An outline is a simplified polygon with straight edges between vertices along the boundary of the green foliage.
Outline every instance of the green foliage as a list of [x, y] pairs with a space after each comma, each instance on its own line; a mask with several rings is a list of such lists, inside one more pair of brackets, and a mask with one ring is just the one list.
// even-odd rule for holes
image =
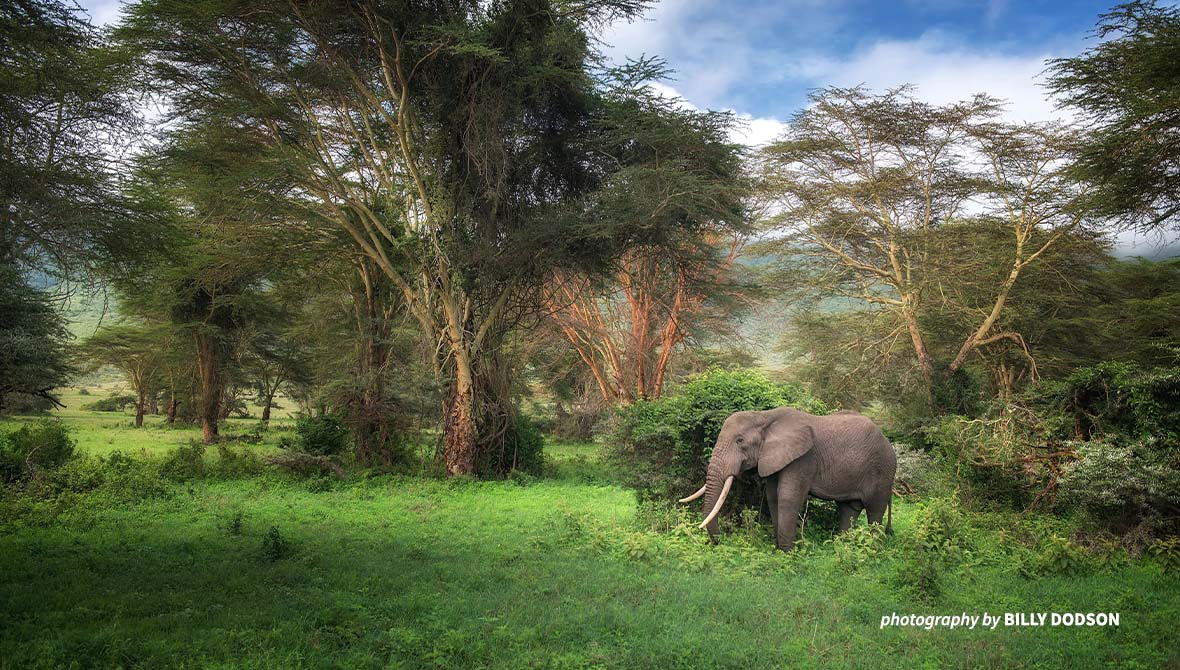
[[688, 380], [672, 394], [657, 401], [639, 402], [619, 410], [615, 447], [610, 460], [625, 474], [627, 485], [637, 489], [640, 500], [672, 502], [699, 487], [705, 478], [705, 469], [721, 427], [727, 417], [737, 411], [766, 410], [786, 405], [817, 414], [826, 414], [829, 408], [798, 385], [773, 382], [760, 372], [753, 370], [726, 371], [714, 369]]
[[138, 400], [136, 396], [131, 394], [117, 394], [101, 399], [82, 405], [82, 409], [89, 411], [108, 412], [123, 412], [129, 407], [134, 407]]
[[263, 538], [261, 550], [263, 557], [267, 560], [272, 562], [280, 560], [286, 557], [290, 554], [291, 549], [289, 541], [283, 536], [277, 526], [271, 525]]
[[330, 414], [306, 415], [298, 418], [295, 425], [296, 438], [292, 440], [285, 438], [280, 442], [280, 446], [315, 456], [324, 456], [331, 457], [340, 455], [347, 449], [349, 434], [341, 419]]
[[175, 448], [160, 466], [160, 476], [168, 480], [182, 482], [203, 478], [208, 470], [204, 459], [205, 451], [205, 446], [195, 442], [188, 445]]
[[27, 425], [8, 433], [0, 432], [0, 481], [11, 482], [21, 479], [40, 476], [43, 472], [56, 470], [74, 458], [76, 443], [71, 437], [68, 428], [59, 420], [43, 419], [33, 424]]
[[942, 466], [954, 473], [955, 479], [965, 485], [965, 492], [978, 499], [1000, 503], [1013, 508], [1023, 508], [1032, 501], [1030, 490], [1046, 476], [1044, 470], [1026, 468], [1020, 459], [1026, 456], [1038, 437], [1036, 426], [1029, 423], [1035, 416], [1009, 404], [997, 403], [987, 417], [975, 419], [959, 415], [944, 416], [921, 430], [922, 437]]
[[1176, 444], [1163, 439], [1144, 438], [1131, 441], [1114, 441], [1103, 439], [1071, 443], [1076, 449], [1077, 459], [1065, 466], [1059, 482], [1058, 504], [1061, 508], [1083, 510], [1094, 520], [1117, 531], [1127, 531], [1146, 521], [1154, 530], [1173, 533], [1180, 532], [1174, 512], [1180, 508], [1180, 472], [1177, 468], [1180, 457]]
[[1088, 569], [1093, 565], [1093, 561], [1085, 549], [1066, 538], [1051, 534], [1031, 556], [1020, 564], [1021, 573], [1029, 577], [1036, 577], [1046, 575], [1073, 575]]
[[1061, 415], [1048, 428], [1050, 435], [1063, 439], [1087, 439], [1115, 435], [1131, 438], [1157, 438], [1174, 442], [1180, 441], [1180, 368], [1159, 368], [1145, 369], [1131, 363], [1109, 361], [1076, 370], [1062, 380], [1049, 383], [1033, 394], [1032, 400], [1044, 413]]
[[1087, 136], [1074, 169], [1078, 176], [1096, 185], [1089, 206], [1095, 213], [1129, 220], [1149, 229], [1164, 229], [1180, 212], [1180, 151], [1170, 139], [1180, 127], [1180, 9], [1150, 0], [1124, 2], [1101, 16], [1096, 33], [1102, 41], [1077, 57], [1051, 60], [1047, 87], [1065, 104], [1079, 110], [1092, 132]]
[[498, 448], [486, 449], [480, 452], [476, 470], [481, 473], [491, 475], [508, 475], [517, 471], [533, 475], [540, 475], [544, 468], [544, 437], [534, 421], [525, 415], [517, 413], [507, 425], [506, 433]]
[[1180, 572], [1180, 537], [1171, 537], [1158, 539], [1151, 543], [1148, 548], [1148, 553], [1160, 563], [1164, 570], [1171, 573]]
[[[32, 288], [6, 255], [6, 250], [0, 242], [0, 413], [10, 410], [7, 398], [16, 394], [35, 396], [57, 405], [56, 399], [50, 394], [53, 389], [66, 385], [73, 370], [67, 359], [65, 348], [70, 336], [63, 316], [51, 302], [46, 292]], [[1, 208], [5, 201], [0, 199]]]
[[884, 526], [876, 524], [856, 525], [824, 543], [830, 545], [838, 565], [848, 572], [854, 572], [877, 564], [884, 547], [886, 538]]

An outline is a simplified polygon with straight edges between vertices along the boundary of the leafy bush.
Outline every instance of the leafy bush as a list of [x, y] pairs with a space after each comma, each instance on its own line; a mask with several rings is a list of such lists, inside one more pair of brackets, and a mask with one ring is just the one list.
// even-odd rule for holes
[[1063, 380], [1047, 384], [1032, 396], [1032, 401], [1044, 414], [1054, 419], [1048, 427], [1051, 434], [1061, 439], [1089, 440], [1108, 435], [1118, 435], [1134, 438], [1157, 438], [1169, 440], [1174, 443], [1180, 440], [1180, 367], [1145, 369], [1133, 364], [1118, 362], [1105, 362], [1095, 366], [1077, 369]]
[[348, 445], [349, 434], [341, 419], [331, 414], [325, 414], [317, 416], [303, 416], [297, 419], [295, 427], [296, 435], [294, 441], [284, 437], [280, 442], [281, 447], [316, 456], [336, 456], [344, 452]]
[[1006, 403], [996, 403], [987, 416], [976, 419], [963, 416], [945, 416], [923, 429], [924, 440], [930, 446], [932, 454], [954, 473], [956, 479], [966, 485], [965, 493], [982, 499], [1001, 503], [1015, 509], [1025, 509], [1033, 500], [1032, 490], [1044, 487], [1048, 474], [1046, 469], [1026, 460], [1044, 441], [1037, 429], [1038, 418], [1022, 408]]
[[514, 471], [521, 471], [534, 476], [542, 474], [544, 466], [544, 436], [535, 422], [528, 417], [518, 413], [509, 424], [500, 450], [482, 452], [476, 468], [478, 472], [493, 475], [507, 475]]
[[236, 478], [250, 476], [258, 474], [263, 471], [263, 464], [257, 454], [247, 449], [236, 450], [223, 444], [217, 447], [218, 458], [214, 467], [219, 476], [230, 478]]
[[136, 395], [124, 394], [117, 394], [82, 405], [82, 409], [90, 411], [109, 412], [122, 412], [130, 407], [134, 407], [138, 401]]
[[948, 487], [947, 476], [942, 468], [929, 453], [916, 448], [905, 442], [894, 442], [897, 458], [896, 488], [902, 493], [908, 495], [912, 493], [921, 496], [945, 493]]
[[160, 476], [166, 479], [180, 482], [187, 481], [204, 477], [206, 473], [206, 465], [204, 459], [205, 447], [198, 443], [193, 443], [186, 446], [182, 446], [172, 450], [160, 467]]
[[15, 431], [5, 434], [0, 434], [0, 478], [7, 482], [12, 482], [23, 478], [36, 476], [44, 471], [56, 470], [74, 457], [76, 444], [69, 434], [68, 430], [59, 420], [43, 419], [33, 424], [23, 426]]
[[[815, 414], [826, 414], [830, 409], [798, 385], [772, 382], [760, 372], [752, 370], [725, 371], [714, 369], [690, 379], [675, 394], [656, 401], [638, 402], [619, 411], [614, 449], [609, 457], [619, 471], [626, 473], [624, 482], [637, 490], [640, 501], [671, 502], [698, 488], [705, 479], [706, 466], [725, 418], [737, 411], [766, 410], [788, 405]], [[761, 504], [760, 484], [756, 477], [744, 478], [735, 482], [734, 506]]]
[[1095, 440], [1073, 444], [1077, 452], [1077, 460], [1065, 466], [1059, 482], [1058, 504], [1062, 507], [1079, 509], [1095, 520], [1121, 531], [1129, 529], [1145, 521], [1156, 530], [1172, 533], [1179, 529], [1166, 527], [1175, 523], [1174, 510], [1180, 509], [1180, 472], [1177, 468], [1179, 454], [1175, 445], [1158, 438], [1146, 438], [1123, 444], [1108, 440]]
[[290, 551], [290, 544], [283, 536], [277, 527], [272, 525], [265, 534], [262, 544], [262, 551], [263, 557], [272, 562], [280, 560], [289, 555]]

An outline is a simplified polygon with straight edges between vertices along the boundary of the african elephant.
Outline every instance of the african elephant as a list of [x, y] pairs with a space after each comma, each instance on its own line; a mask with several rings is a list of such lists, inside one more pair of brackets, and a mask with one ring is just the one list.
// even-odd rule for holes
[[700, 527], [707, 528], [711, 539], [716, 540], [718, 532], [717, 518], [735, 476], [756, 466], [759, 476], [767, 479], [765, 488], [778, 548], [787, 552], [794, 547], [799, 512], [808, 495], [838, 502], [840, 531], [847, 530], [859, 515], [861, 509], [867, 509], [868, 522], [879, 524], [889, 511], [886, 533], [891, 533], [891, 508], [892, 488], [896, 471], [896, 453], [878, 427], [867, 417], [849, 410], [826, 416], [816, 416], [788, 407], [773, 410], [736, 412], [727, 418], [717, 439], [708, 467], [705, 486], [679, 502], [688, 502], [704, 496], [703, 511], [706, 516]]

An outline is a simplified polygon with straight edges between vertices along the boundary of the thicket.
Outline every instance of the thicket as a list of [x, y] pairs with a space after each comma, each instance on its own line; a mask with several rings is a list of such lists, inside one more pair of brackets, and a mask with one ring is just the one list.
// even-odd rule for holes
[[943, 417], [921, 431], [930, 452], [959, 475], [973, 497], [1019, 508], [1033, 508], [1078, 513], [1095, 529], [1121, 534], [1174, 535], [1180, 531], [1180, 368], [1144, 368], [1134, 363], [1108, 362], [1078, 369], [1062, 379], [1041, 383], [1010, 399], [994, 401], [982, 415], [974, 417], [957, 415]]

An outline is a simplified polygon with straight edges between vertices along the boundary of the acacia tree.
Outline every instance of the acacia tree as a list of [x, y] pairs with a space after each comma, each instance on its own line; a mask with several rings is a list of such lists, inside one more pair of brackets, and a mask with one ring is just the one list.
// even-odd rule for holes
[[[763, 151], [765, 189], [778, 208], [769, 226], [783, 236], [770, 244], [794, 270], [795, 276], [820, 292], [867, 303], [893, 315], [895, 326], [886, 336], [908, 339], [929, 396], [985, 346], [1004, 342], [1028, 353], [1022, 333], [998, 327], [1016, 283], [1055, 245], [1083, 225], [1082, 190], [1066, 173], [1075, 135], [1055, 125], [1008, 124], [998, 121], [999, 102], [985, 96], [945, 107], [928, 104], [913, 98], [906, 87], [875, 96], [861, 89], [832, 89], [812, 94], [810, 106], [796, 115], [786, 135]], [[922, 318], [936, 310], [959, 315], [955, 340], [945, 351], [933, 351]], [[988, 254], [955, 254], [960, 244], [989, 244]], [[954, 235], [955, 226], [970, 226], [972, 235]], [[995, 249], [1004, 249], [1004, 260], [997, 267]]]
[[634, 0], [573, 3], [527, 0], [490, 4], [460, 0], [407, 4], [372, 0], [342, 5], [332, 2], [168, 2], [149, 0], [131, 7], [122, 37], [141, 47], [182, 122], [217, 114], [272, 154], [293, 186], [288, 192], [310, 219], [342, 230], [394, 285], [428, 341], [438, 343], [440, 373], [448, 384], [443, 458], [450, 474], [473, 473], [480, 444], [501, 439], [511, 412], [496, 385], [496, 351], [511, 328], [539, 305], [537, 289], [551, 267], [584, 264], [615, 253], [613, 230], [588, 225], [580, 197], [594, 188], [611, 164], [589, 152], [590, 122], [601, 108], [588, 69], [593, 57], [588, 30], [606, 21], [635, 15], [642, 3]]
[[1114, 217], [1148, 230], [1161, 230], [1180, 218], [1180, 146], [1175, 139], [1180, 130], [1180, 9], [1149, 0], [1123, 3], [1101, 16], [1095, 34], [1102, 42], [1076, 57], [1050, 60], [1048, 87], [1062, 103], [1080, 111], [1091, 130], [1081, 148], [1074, 167], [1077, 176], [1097, 186], [1087, 204], [1097, 214]]
[[605, 103], [613, 110], [595, 126], [596, 150], [619, 166], [609, 179], [595, 215], [642, 227], [663, 232], [625, 250], [605, 280], [586, 273], [556, 272], [546, 286], [546, 298], [554, 324], [566, 338], [592, 376], [604, 402], [612, 404], [659, 397], [675, 352], [691, 333], [692, 327], [712, 313], [724, 313], [733, 286], [728, 273], [745, 241], [746, 214], [741, 201], [748, 191], [740, 150], [726, 138], [736, 119], [729, 113], [698, 111], [656, 93], [649, 84], [668, 75], [662, 61], [645, 58], [605, 73]]
[[168, 335], [164, 327], [126, 324], [103, 327], [82, 342], [75, 353], [89, 364], [92, 370], [109, 364], [119, 370], [127, 380], [136, 398], [135, 426], [141, 427], [147, 410], [149, 397], [154, 396], [163, 384], [163, 372], [165, 364]]

